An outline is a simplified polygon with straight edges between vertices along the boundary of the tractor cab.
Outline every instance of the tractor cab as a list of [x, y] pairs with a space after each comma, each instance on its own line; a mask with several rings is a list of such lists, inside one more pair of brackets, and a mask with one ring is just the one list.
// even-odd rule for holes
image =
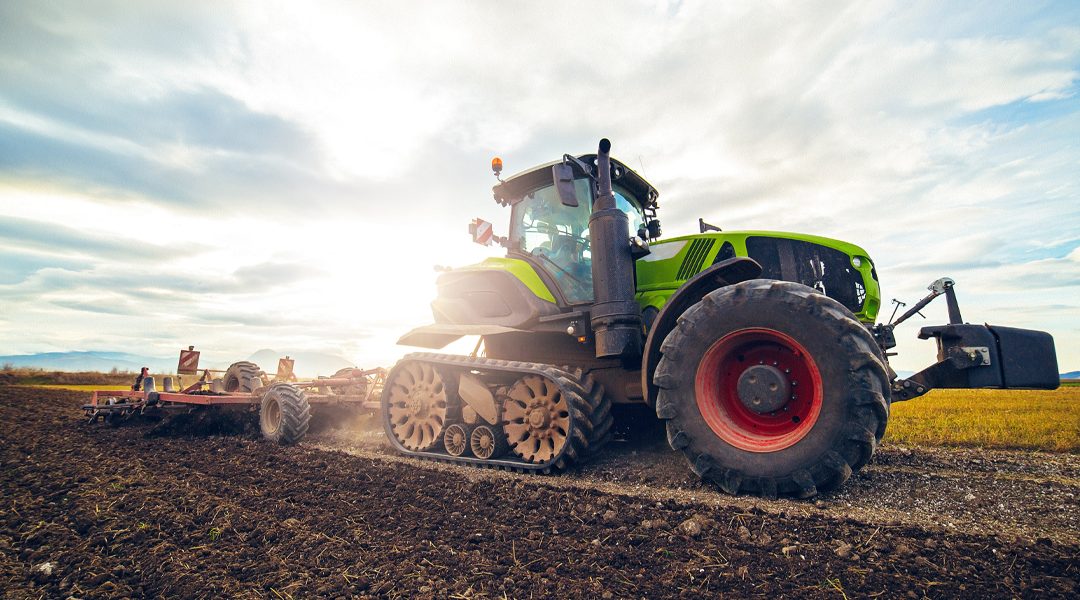
[[[596, 192], [593, 183], [595, 168], [595, 155], [585, 155], [567, 162], [551, 163], [512, 177], [494, 187], [495, 200], [511, 207], [510, 232], [505, 244], [510, 257], [525, 260], [544, 273], [561, 294], [566, 304], [573, 305], [592, 303], [594, 293], [589, 223]], [[656, 190], [637, 174], [612, 159], [612, 185], [616, 206], [627, 216], [630, 231], [642, 238], [650, 237], [647, 223], [651, 220], [655, 222]], [[561, 191], [552, 167], [571, 164], [573, 178], [566, 181]], [[564, 196], [569, 192], [573, 197], [572, 203]]]

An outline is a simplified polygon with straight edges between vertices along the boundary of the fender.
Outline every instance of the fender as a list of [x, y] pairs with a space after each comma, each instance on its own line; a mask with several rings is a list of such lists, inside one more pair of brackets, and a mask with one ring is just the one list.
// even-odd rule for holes
[[680, 286], [665, 304], [653, 322], [646, 340], [641, 372], [643, 393], [649, 406], [654, 406], [659, 389], [653, 384], [652, 377], [661, 355], [660, 348], [664, 340], [675, 326], [679, 316], [689, 308], [702, 300], [705, 295], [716, 289], [758, 277], [762, 271], [761, 266], [751, 258], [743, 257], [735, 257], [720, 262], [699, 273]]

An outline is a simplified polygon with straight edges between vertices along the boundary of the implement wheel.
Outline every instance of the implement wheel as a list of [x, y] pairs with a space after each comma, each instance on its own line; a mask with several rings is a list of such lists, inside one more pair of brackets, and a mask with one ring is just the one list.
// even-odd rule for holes
[[363, 369], [349, 367], [338, 370], [332, 377], [334, 379], [351, 379], [355, 378], [353, 382], [349, 384], [331, 388], [335, 394], [341, 395], [358, 396], [365, 396], [368, 392], [366, 380], [359, 375], [363, 373]]
[[225, 392], [233, 393], [238, 392], [253, 392], [257, 389], [263, 386], [262, 377], [262, 371], [255, 363], [247, 361], [240, 361], [229, 366], [222, 380], [223, 388]]
[[304, 393], [292, 385], [285, 383], [275, 383], [262, 396], [259, 418], [260, 429], [264, 437], [271, 442], [287, 445], [295, 444], [307, 433], [311, 416], [310, 406]]
[[889, 381], [873, 337], [844, 306], [810, 288], [796, 283], [768, 280], [753, 280], [716, 290], [686, 311], [664, 342], [654, 381], [660, 390], [656, 405], [657, 416], [666, 421], [669, 444], [685, 454], [695, 472], [728, 492], [809, 497], [842, 484], [855, 471], [868, 462], [884, 434], [889, 411]]

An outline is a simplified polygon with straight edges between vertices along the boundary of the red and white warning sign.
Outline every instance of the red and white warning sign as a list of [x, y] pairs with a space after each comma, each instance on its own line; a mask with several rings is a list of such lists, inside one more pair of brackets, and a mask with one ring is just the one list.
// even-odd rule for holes
[[295, 379], [293, 372], [294, 364], [294, 359], [287, 357], [279, 359], [276, 376], [276, 379], [280, 381], [294, 381]]
[[475, 219], [470, 225], [470, 231], [472, 234], [474, 242], [486, 246], [491, 244], [493, 236], [492, 224], [481, 219]]
[[177, 370], [177, 374], [186, 375], [198, 374], [198, 368], [200, 352], [193, 350], [192, 346], [187, 350], [181, 350]]

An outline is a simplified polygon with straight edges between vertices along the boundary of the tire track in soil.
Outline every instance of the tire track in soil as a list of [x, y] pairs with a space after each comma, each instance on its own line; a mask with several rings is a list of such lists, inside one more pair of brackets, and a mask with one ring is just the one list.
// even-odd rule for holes
[[[80, 429], [76, 406], [86, 395], [21, 388], [0, 388], [0, 466], [4, 467], [0, 505], [0, 585], [9, 597], [78, 595], [82, 597], [163, 596], [208, 597], [368, 596], [389, 597], [537, 597], [541, 596], [684, 597], [761, 594], [835, 596], [839, 593], [953, 597], [1070, 596], [1077, 588], [1076, 544], [1042, 543], [905, 525], [869, 525], [834, 514], [813, 514], [813, 509], [769, 511], [755, 505], [712, 508], [680, 498], [641, 497], [625, 484], [606, 482], [603, 490], [566, 487], [567, 478], [527, 478], [505, 474], [463, 475], [459, 469], [380, 457], [360, 457], [306, 447], [279, 448], [245, 437], [145, 437], [147, 426]], [[32, 572], [33, 565], [55, 560], [53, 575]]]
[[[673, 454], [664, 443], [615, 444], [572, 476], [548, 479], [552, 485], [572, 489], [587, 489], [659, 500], [671, 499], [698, 504], [711, 510], [756, 508], [771, 514], [786, 512], [807, 516], [828, 515], [856, 520], [868, 525], [903, 525], [1023, 537], [1032, 540], [1046, 539], [1067, 544], [1080, 543], [1080, 456], [1018, 451], [982, 451], [924, 448], [884, 447], [861, 472], [841, 489], [808, 502], [786, 499], [772, 500], [730, 496], [702, 482], [690, 473], [681, 456]], [[316, 448], [341, 451], [370, 459], [411, 463], [412, 459], [395, 456], [378, 437], [365, 430], [360, 435], [336, 432], [315, 436], [306, 444]], [[465, 477], [517, 477], [497, 471], [481, 471], [443, 463], [429, 462]]]

